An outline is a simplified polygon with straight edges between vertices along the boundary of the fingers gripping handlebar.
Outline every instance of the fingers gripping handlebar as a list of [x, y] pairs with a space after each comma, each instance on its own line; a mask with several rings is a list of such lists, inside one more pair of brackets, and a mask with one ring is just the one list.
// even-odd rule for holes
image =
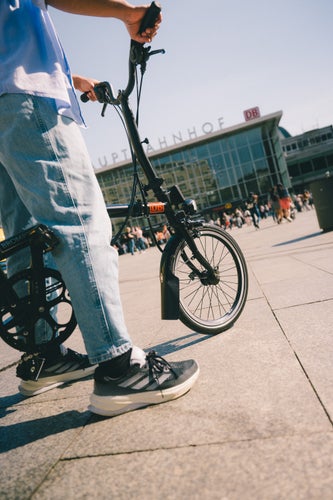
[[139, 31], [140, 34], [144, 33], [146, 29], [151, 28], [153, 28], [158, 17], [161, 11], [161, 7], [159, 3], [153, 1], [147, 10], [142, 20]]
[[[145, 65], [150, 56], [159, 53], [164, 53], [164, 50], [159, 50], [150, 52], [150, 47], [146, 48], [141, 43], [131, 40], [131, 45], [130, 62], [135, 65], [140, 64]], [[97, 99], [100, 103], [115, 104], [113, 105], [119, 104], [118, 98], [114, 95], [112, 87], [108, 82], [102, 82], [94, 86], [94, 91], [96, 95]], [[153, 28], [161, 11], [161, 7], [159, 3], [153, 1], [147, 10], [141, 22], [139, 30], [140, 34], [144, 33], [148, 28]], [[86, 92], [80, 95], [81, 101], [85, 103], [89, 101], [89, 98]], [[130, 94], [131, 89], [127, 88], [129, 91], [125, 93]]]

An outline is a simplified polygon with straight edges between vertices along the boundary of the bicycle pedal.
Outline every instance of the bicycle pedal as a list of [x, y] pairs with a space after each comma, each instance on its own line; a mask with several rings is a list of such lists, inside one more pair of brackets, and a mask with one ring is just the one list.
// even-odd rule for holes
[[17, 377], [18, 377], [24, 380], [30, 380], [37, 381], [45, 362], [45, 358], [41, 358], [37, 353], [33, 355], [24, 355], [21, 359], [17, 367], [16, 373]]

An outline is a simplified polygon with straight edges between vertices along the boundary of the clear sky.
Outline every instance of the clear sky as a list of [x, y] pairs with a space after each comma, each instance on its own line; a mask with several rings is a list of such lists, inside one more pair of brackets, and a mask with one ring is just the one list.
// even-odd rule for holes
[[[280, 124], [293, 135], [316, 128], [333, 124], [333, 67], [332, 60], [333, 32], [332, 28], [333, 0], [205, 0], [162, 0], [163, 22], [152, 44], [153, 49], [164, 48], [167, 54], [151, 57], [144, 81], [140, 121], [142, 136], [149, 138], [152, 148], [158, 150], [161, 144], [173, 145], [173, 135], [182, 136], [183, 141], [189, 138], [189, 131], [195, 130], [198, 137], [211, 128], [218, 131], [223, 117], [223, 128], [244, 122], [243, 111], [257, 105], [263, 115], [282, 110], [283, 114]], [[91, 18], [71, 15], [50, 8], [50, 12], [68, 58], [73, 72], [111, 82], [115, 90], [123, 88], [126, 77], [129, 41], [127, 33], [121, 22], [113, 19]], [[89, 102], [81, 107], [89, 129], [83, 131], [95, 168], [123, 159], [127, 143], [119, 120], [113, 109], [109, 107], [105, 118], [100, 117], [101, 105]]]

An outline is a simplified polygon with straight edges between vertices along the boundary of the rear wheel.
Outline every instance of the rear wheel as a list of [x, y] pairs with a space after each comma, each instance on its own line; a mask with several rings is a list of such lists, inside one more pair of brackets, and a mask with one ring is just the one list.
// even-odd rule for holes
[[215, 226], [205, 225], [197, 231], [195, 239], [196, 246], [203, 257], [207, 260], [214, 270], [214, 276], [209, 277], [204, 268], [194, 256], [184, 239], [178, 242], [171, 260], [171, 271], [179, 280], [179, 303], [180, 308], [179, 315], [182, 322], [190, 328], [200, 333], [217, 334], [230, 328], [240, 315], [245, 305], [248, 291], [248, 278], [247, 269], [244, 257], [240, 248], [233, 238], [223, 230]]

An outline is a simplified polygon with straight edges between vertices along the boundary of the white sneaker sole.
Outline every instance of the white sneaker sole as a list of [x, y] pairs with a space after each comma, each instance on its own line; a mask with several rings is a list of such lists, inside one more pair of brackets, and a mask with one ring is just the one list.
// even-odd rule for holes
[[37, 381], [25, 380], [21, 380], [18, 389], [21, 394], [27, 397], [31, 397], [45, 392], [67, 383], [88, 377], [94, 373], [96, 367], [95, 365], [84, 369], [82, 369], [75, 371], [38, 379]]
[[90, 398], [90, 404], [88, 408], [91, 412], [103, 416], [114, 416], [148, 406], [164, 403], [168, 401], [176, 399], [187, 393], [191, 388], [193, 386], [199, 375], [199, 367], [196, 372], [188, 379], [181, 384], [177, 386], [167, 389], [152, 391], [146, 391], [130, 394], [127, 396], [99, 396], [93, 393]]

